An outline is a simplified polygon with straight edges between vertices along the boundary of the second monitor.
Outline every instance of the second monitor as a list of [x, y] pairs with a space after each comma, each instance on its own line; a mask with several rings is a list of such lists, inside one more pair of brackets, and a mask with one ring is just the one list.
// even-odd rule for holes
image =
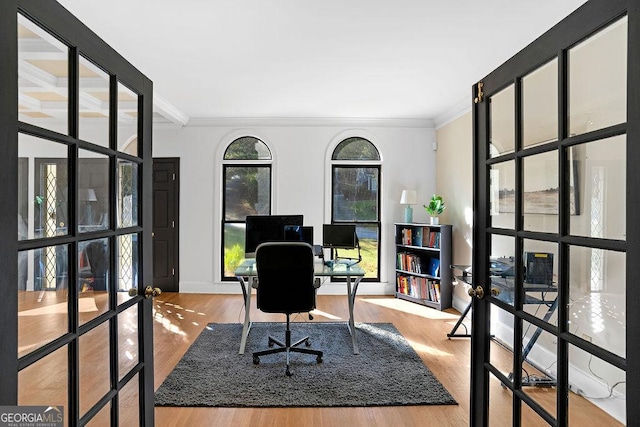
[[357, 247], [358, 245], [356, 233], [356, 228], [355, 224], [323, 224], [323, 247], [343, 249], [352, 249]]

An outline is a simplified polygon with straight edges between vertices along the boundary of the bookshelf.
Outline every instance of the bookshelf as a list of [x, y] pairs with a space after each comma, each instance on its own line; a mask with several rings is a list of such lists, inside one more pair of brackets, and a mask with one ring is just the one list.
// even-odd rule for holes
[[395, 223], [396, 271], [396, 297], [428, 306], [440, 310], [451, 308], [452, 298], [451, 253], [452, 255], [451, 245], [452, 225], [437, 225], [414, 223]]

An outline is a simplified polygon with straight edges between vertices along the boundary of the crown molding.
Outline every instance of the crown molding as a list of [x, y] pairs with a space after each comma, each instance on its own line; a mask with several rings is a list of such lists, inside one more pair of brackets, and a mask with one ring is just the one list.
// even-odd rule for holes
[[471, 110], [472, 105], [470, 97], [467, 96], [459, 100], [452, 106], [434, 119], [435, 129], [437, 130], [446, 125], [452, 122], [458, 118], [465, 114]]
[[240, 118], [228, 117], [212, 118], [201, 117], [197, 118], [190, 118], [186, 126], [189, 127], [346, 127], [393, 127], [416, 128], [434, 128], [433, 120], [429, 119], [398, 119], [376, 118], [299, 118], [295, 117], [271, 118], [267, 117], [263, 118]]
[[153, 107], [154, 111], [163, 116], [173, 123], [175, 125], [179, 127], [185, 126], [189, 122], [189, 117], [175, 106], [168, 101], [164, 98], [154, 91], [153, 96]]

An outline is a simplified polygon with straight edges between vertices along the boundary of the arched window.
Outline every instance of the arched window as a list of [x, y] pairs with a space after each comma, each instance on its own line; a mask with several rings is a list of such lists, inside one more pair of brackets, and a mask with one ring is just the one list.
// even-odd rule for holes
[[[332, 154], [332, 189], [331, 222], [336, 224], [343, 223], [355, 223], [361, 249], [362, 259], [361, 265], [367, 272], [364, 280], [379, 281], [380, 251], [380, 194], [381, 164], [379, 152], [373, 144], [366, 139], [358, 137], [350, 137], [339, 143]], [[344, 256], [357, 256], [357, 254], [348, 254], [346, 250]]]
[[231, 142], [224, 153], [223, 162], [223, 203], [222, 276], [223, 280], [234, 280], [233, 271], [244, 257], [245, 245], [245, 221], [247, 215], [269, 215], [271, 211], [271, 172], [272, 156], [270, 150], [264, 142], [257, 138], [249, 136], [244, 136]]

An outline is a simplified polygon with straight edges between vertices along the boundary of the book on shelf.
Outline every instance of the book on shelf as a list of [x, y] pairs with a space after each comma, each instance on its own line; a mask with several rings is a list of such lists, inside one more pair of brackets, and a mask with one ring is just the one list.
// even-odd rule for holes
[[440, 272], [440, 259], [438, 258], [430, 258], [429, 261], [428, 272], [426, 273], [432, 276], [437, 277], [438, 277]]

